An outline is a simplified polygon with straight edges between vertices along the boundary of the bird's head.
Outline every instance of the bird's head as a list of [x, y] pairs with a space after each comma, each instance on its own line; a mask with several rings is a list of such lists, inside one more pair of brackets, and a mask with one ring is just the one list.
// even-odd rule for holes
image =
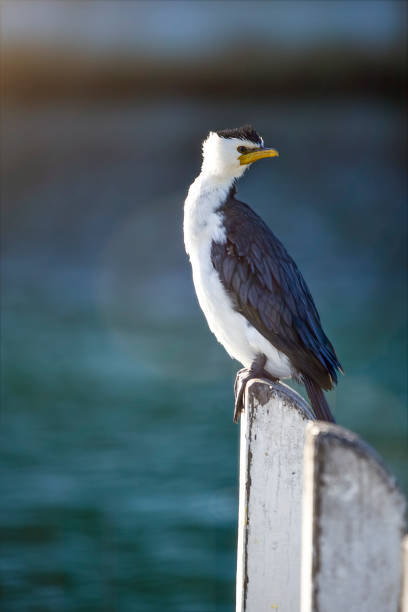
[[215, 176], [219, 179], [232, 180], [240, 177], [252, 163], [262, 158], [278, 156], [278, 152], [274, 149], [265, 147], [262, 137], [250, 126], [244, 126], [236, 129], [228, 129], [214, 132], [210, 132], [207, 138], [203, 143], [203, 159], [202, 172], [206, 174]]

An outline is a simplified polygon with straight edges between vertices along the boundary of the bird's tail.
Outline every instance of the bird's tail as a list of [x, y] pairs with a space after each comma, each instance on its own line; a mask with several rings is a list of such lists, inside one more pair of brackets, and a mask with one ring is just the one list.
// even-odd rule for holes
[[313, 411], [317, 419], [330, 422], [335, 423], [335, 420], [331, 412], [328, 404], [326, 400], [323, 392], [320, 386], [314, 381], [310, 378], [304, 375], [303, 380], [308, 396], [310, 400]]

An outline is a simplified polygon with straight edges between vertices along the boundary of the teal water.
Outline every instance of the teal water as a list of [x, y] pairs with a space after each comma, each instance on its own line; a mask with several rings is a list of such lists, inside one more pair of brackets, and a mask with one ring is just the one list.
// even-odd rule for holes
[[4, 350], [2, 432], [2, 503], [0, 511], [3, 597], [8, 610], [36, 609], [63, 610], [157, 610], [165, 603], [168, 610], [194, 610], [229, 609], [233, 600], [237, 479], [237, 429], [231, 425], [231, 401], [229, 385], [219, 376], [194, 377], [194, 369], [183, 376], [164, 372], [142, 361], [143, 349], [157, 343], [161, 351], [175, 354], [174, 339], [186, 332], [195, 333], [193, 325], [169, 327], [166, 331], [144, 328], [137, 338], [140, 362], [135, 354], [124, 353], [91, 303], [70, 298], [65, 292], [56, 299], [57, 289], [47, 275], [47, 290], [28, 281], [23, 294], [14, 294], [3, 314], [5, 330]]
[[5, 134], [5, 243], [2, 267], [2, 331], [1, 490], [1, 607], [5, 610], [85, 610], [225, 612], [234, 610], [238, 457], [238, 428], [232, 424], [232, 383], [239, 365], [231, 361], [208, 331], [196, 302], [181, 236], [182, 203], [186, 189], [199, 169], [199, 141], [210, 127], [224, 127], [252, 120], [268, 142], [280, 150], [279, 165], [259, 164], [241, 181], [239, 195], [262, 214], [299, 263], [319, 307], [326, 330], [336, 346], [346, 374], [329, 398], [339, 423], [358, 432], [378, 450], [407, 493], [408, 489], [406, 397], [406, 191], [403, 141], [398, 109], [378, 102], [279, 104], [246, 108], [170, 101], [158, 104], [96, 109], [65, 108], [8, 113]]

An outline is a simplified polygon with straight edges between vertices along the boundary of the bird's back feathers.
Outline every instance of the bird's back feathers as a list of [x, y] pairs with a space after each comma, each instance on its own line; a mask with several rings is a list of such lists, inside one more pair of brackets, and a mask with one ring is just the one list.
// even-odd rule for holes
[[295, 263], [281, 243], [257, 214], [245, 204], [235, 199], [233, 188], [219, 211], [222, 215], [226, 233], [226, 242], [213, 242], [211, 253], [212, 262], [219, 275], [221, 282], [232, 298], [235, 309], [239, 312], [265, 337], [279, 350], [286, 354], [295, 368], [303, 377], [307, 377], [324, 389], [330, 389], [337, 380], [337, 372], [341, 367], [333, 347], [324, 332], [313, 299], [303, 278]]

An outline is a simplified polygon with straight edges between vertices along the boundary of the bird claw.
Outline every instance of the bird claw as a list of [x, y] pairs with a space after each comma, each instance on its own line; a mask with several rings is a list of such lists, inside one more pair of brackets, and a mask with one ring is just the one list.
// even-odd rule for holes
[[237, 372], [234, 387], [235, 403], [233, 420], [236, 424], [239, 419], [241, 412], [243, 412], [245, 406], [244, 397], [246, 386], [250, 380], [257, 378], [261, 376], [266, 377], [273, 382], [277, 381], [278, 379], [265, 372], [264, 368], [266, 360], [265, 355], [258, 355], [250, 368], [243, 368]]
[[237, 372], [237, 373], [234, 385], [234, 391], [235, 401], [233, 421], [237, 424], [241, 413], [244, 409], [244, 394], [246, 385], [249, 380], [254, 377], [253, 373], [250, 369], [244, 368]]

